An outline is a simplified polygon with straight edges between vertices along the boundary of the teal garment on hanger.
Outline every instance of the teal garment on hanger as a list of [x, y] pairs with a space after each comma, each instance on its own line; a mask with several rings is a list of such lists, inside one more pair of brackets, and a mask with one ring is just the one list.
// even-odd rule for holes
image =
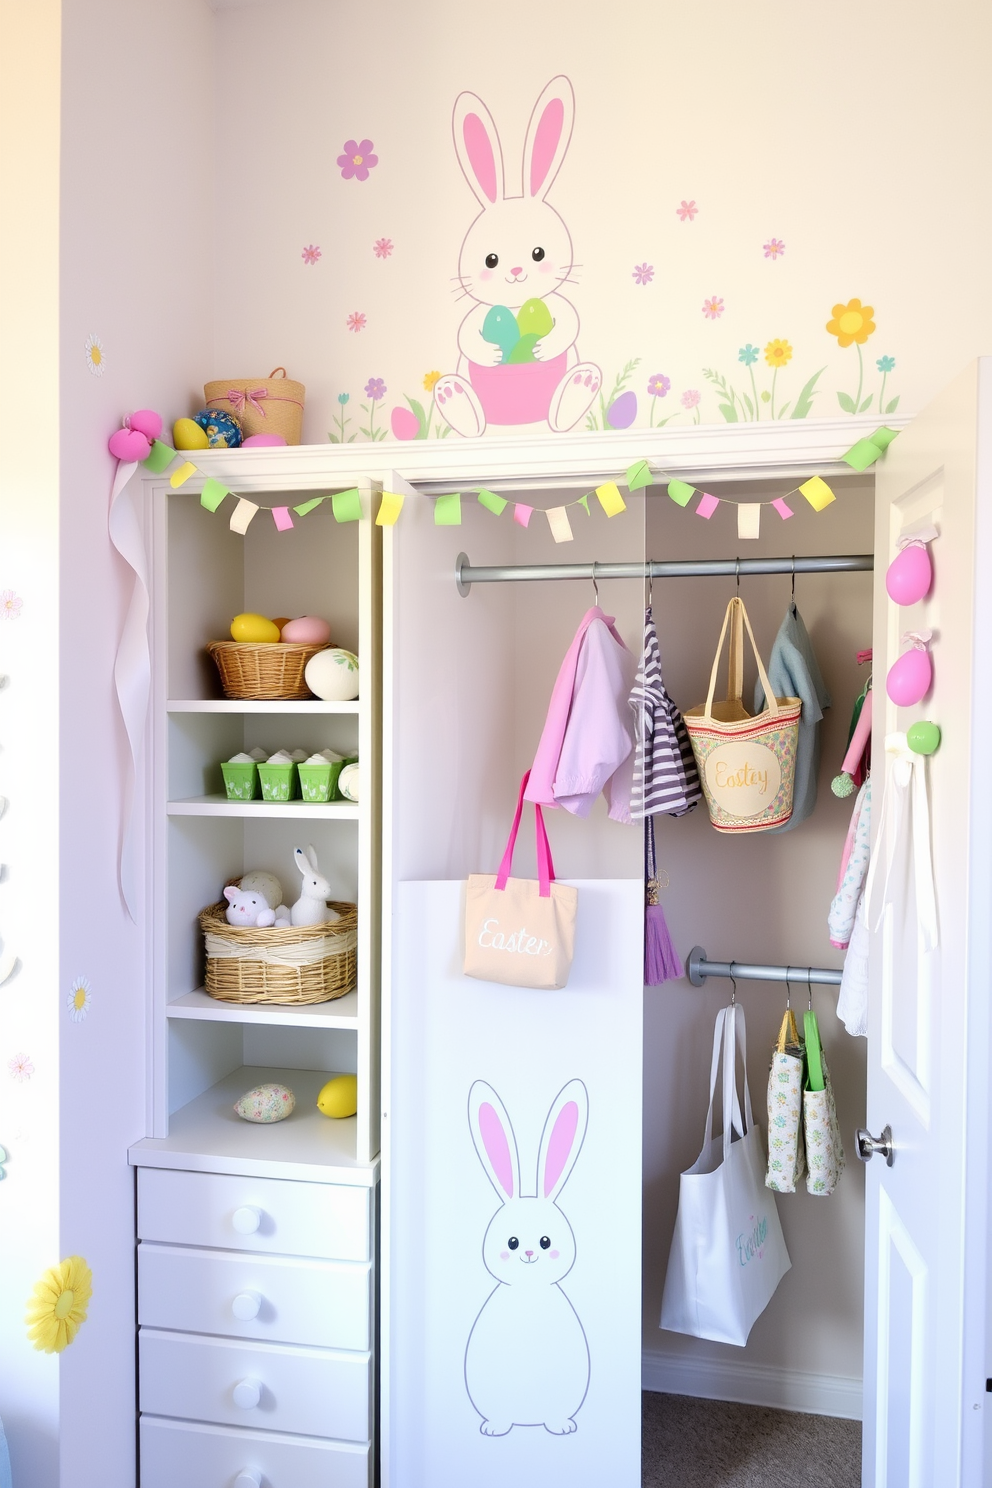
[[[789, 605], [773, 646], [767, 669], [769, 682], [776, 696], [799, 697], [803, 704], [798, 729], [793, 812], [788, 822], [770, 831], [787, 832], [800, 824], [810, 816], [816, 804], [817, 780], [820, 755], [819, 725], [825, 708], [831, 706], [831, 698], [825, 684], [804, 623], [793, 599]], [[764, 693], [759, 679], [755, 689], [755, 713], [764, 708]]]

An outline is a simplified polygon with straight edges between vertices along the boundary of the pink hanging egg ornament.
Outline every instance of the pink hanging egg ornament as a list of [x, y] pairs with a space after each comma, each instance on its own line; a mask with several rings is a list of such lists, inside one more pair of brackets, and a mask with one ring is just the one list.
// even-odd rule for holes
[[150, 443], [159, 438], [162, 432], [163, 420], [157, 412], [149, 409], [142, 409], [131, 413], [125, 421], [127, 427], [144, 435]]
[[123, 461], [141, 461], [148, 457], [150, 450], [150, 442], [146, 435], [137, 430], [126, 428], [116, 429], [109, 439], [108, 446], [110, 453], [116, 458]]
[[932, 561], [927, 544], [939, 535], [935, 527], [928, 527], [910, 536], [900, 538], [898, 544], [900, 551], [888, 567], [885, 583], [889, 598], [899, 606], [909, 606], [923, 599], [930, 591], [933, 579]]
[[899, 707], [911, 707], [920, 702], [930, 689], [933, 675], [932, 660], [927, 649], [932, 632], [906, 632], [902, 640], [912, 642], [912, 648], [897, 659], [889, 670], [886, 681], [886, 691], [891, 701]]

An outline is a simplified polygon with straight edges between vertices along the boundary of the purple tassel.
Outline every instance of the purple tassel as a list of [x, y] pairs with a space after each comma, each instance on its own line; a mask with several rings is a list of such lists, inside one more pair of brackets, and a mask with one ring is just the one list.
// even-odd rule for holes
[[684, 967], [671, 940], [663, 908], [660, 904], [645, 906], [644, 985], [652, 987], [660, 985], [668, 980], [679, 979], [684, 976]]

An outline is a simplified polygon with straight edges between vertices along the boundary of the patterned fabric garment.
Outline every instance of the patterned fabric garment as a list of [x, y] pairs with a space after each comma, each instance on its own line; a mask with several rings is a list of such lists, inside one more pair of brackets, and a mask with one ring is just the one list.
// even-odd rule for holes
[[805, 1170], [805, 1161], [802, 1128], [804, 1061], [802, 1057], [776, 1050], [773, 1055], [769, 1078], [767, 1104], [768, 1116], [768, 1156], [766, 1182], [768, 1188], [781, 1193], [794, 1193]]
[[643, 653], [630, 699], [636, 722], [636, 738], [633, 785], [631, 797], [631, 817], [636, 820], [655, 814], [681, 816], [692, 810], [702, 797], [698, 772], [689, 737], [680, 711], [666, 691], [661, 672], [660, 648], [652, 610], [649, 605], [645, 612]]
[[820, 1053], [825, 1087], [822, 1091], [805, 1090], [804, 1095], [804, 1131], [808, 1168], [806, 1178], [807, 1191], [814, 1195], [829, 1196], [835, 1191], [845, 1166], [845, 1158], [833, 1092], [825, 1057]]

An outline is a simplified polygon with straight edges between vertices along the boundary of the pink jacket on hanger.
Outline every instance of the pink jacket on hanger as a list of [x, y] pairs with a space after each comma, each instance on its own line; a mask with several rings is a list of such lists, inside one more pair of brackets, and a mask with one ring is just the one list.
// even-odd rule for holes
[[548, 713], [524, 798], [543, 806], [560, 806], [580, 817], [587, 817], [599, 792], [607, 794], [610, 818], [629, 824], [634, 742], [628, 699], [635, 680], [637, 662], [614, 627], [614, 619], [595, 606], [587, 612], [563, 661], [552, 694]]

